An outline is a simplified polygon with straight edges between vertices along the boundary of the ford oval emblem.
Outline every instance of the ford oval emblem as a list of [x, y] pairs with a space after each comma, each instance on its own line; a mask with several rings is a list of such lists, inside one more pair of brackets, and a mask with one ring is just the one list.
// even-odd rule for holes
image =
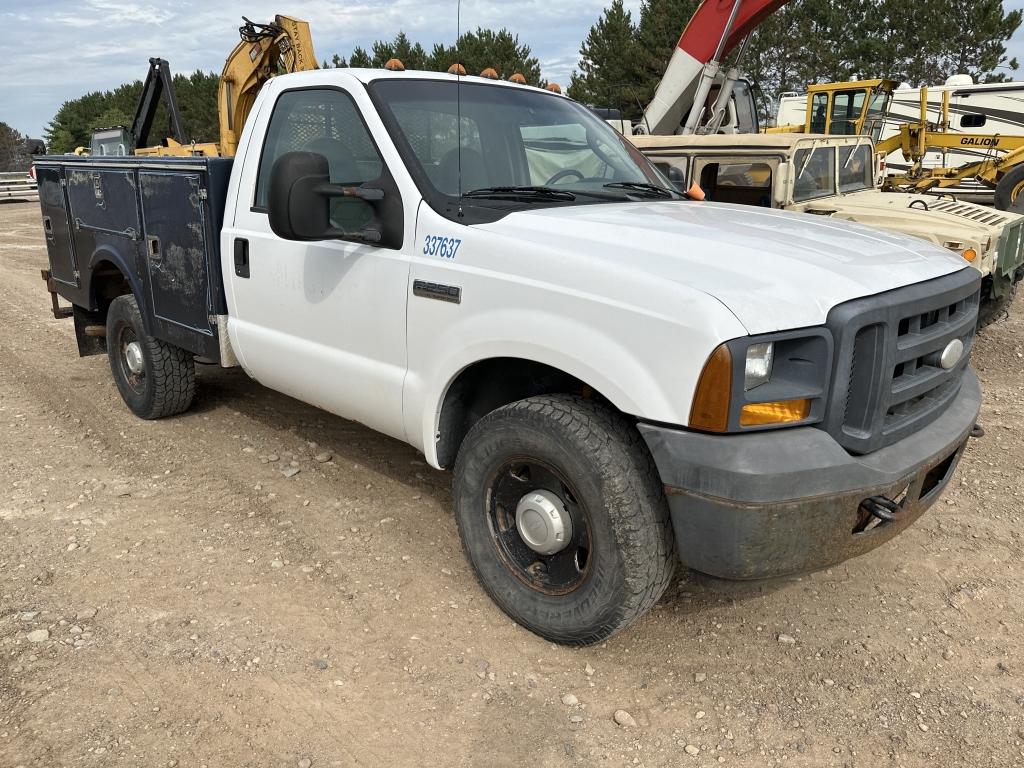
[[954, 339], [948, 343], [942, 352], [940, 358], [940, 367], [947, 370], [953, 368], [960, 360], [963, 354], [964, 348], [963, 342], [959, 339]]

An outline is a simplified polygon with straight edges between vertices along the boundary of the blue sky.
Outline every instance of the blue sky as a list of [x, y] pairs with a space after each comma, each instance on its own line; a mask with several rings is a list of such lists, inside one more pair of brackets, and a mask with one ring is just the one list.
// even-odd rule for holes
[[[352, 0], [304, 0], [298, 4], [284, 0], [247, 0], [238, 3], [213, 0], [5, 0], [0, 0], [0, 61], [4, 62], [0, 85], [0, 119], [25, 134], [38, 138], [62, 102], [90, 91], [110, 88], [145, 75], [151, 55], [167, 58], [174, 72], [188, 73], [197, 69], [219, 71], [228, 52], [235, 45], [242, 13], [255, 21], [268, 21], [278, 12], [310, 20], [317, 54], [320, 59], [405, 31], [412, 39], [423, 43], [450, 42], [456, 37], [455, 0]], [[518, 0], [514, 3], [491, 0], [463, 0], [462, 28], [507, 26], [531, 46], [541, 62], [545, 78], [565, 85], [575, 64], [580, 43], [600, 13], [607, 0]], [[1011, 41], [1010, 52], [1024, 62], [1024, 30]], [[637, 17], [640, 0], [627, 0], [626, 5]], [[1024, 0], [1003, 3], [1010, 8], [1024, 8]]]

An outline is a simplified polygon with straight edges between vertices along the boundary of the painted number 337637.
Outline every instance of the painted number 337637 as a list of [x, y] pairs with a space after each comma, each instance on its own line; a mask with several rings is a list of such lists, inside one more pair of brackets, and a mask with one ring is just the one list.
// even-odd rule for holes
[[440, 256], [441, 258], [454, 259], [458, 250], [462, 243], [461, 239], [427, 235], [424, 240], [423, 255], [430, 256]]

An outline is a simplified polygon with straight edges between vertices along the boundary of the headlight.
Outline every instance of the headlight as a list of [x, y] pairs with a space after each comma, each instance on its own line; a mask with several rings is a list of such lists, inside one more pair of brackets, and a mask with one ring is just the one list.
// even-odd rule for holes
[[752, 345], [747, 348], [744, 378], [744, 389], [748, 391], [768, 381], [771, 375], [774, 345], [771, 341]]
[[[831, 334], [824, 327], [731, 340], [717, 347], [708, 358], [699, 379], [692, 403], [689, 424], [692, 428], [721, 433], [751, 431], [780, 426], [815, 423], [823, 420], [831, 371], [833, 342]], [[733, 361], [744, 361], [742, 366], [734, 365]]]

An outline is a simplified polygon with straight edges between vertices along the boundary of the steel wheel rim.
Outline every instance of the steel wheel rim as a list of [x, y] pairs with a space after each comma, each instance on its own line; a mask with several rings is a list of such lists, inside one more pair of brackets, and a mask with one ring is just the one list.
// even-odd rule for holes
[[117, 341], [118, 357], [122, 377], [134, 393], [140, 394], [144, 393], [146, 376], [144, 367], [139, 371], [133, 371], [129, 358], [132, 345], [141, 351], [141, 345], [133, 329], [128, 325], [124, 325], [119, 329]]
[[[578, 589], [588, 578], [592, 557], [592, 543], [590, 515], [574, 485], [558, 470], [546, 462], [523, 456], [517, 456], [503, 462], [489, 477], [486, 487], [486, 512], [489, 532], [499, 557], [505, 567], [530, 589], [546, 595], [565, 595]], [[571, 536], [562, 550], [550, 555], [539, 554], [523, 540], [516, 523], [516, 510], [523, 497], [537, 491], [544, 491], [557, 498], [571, 521]]]

